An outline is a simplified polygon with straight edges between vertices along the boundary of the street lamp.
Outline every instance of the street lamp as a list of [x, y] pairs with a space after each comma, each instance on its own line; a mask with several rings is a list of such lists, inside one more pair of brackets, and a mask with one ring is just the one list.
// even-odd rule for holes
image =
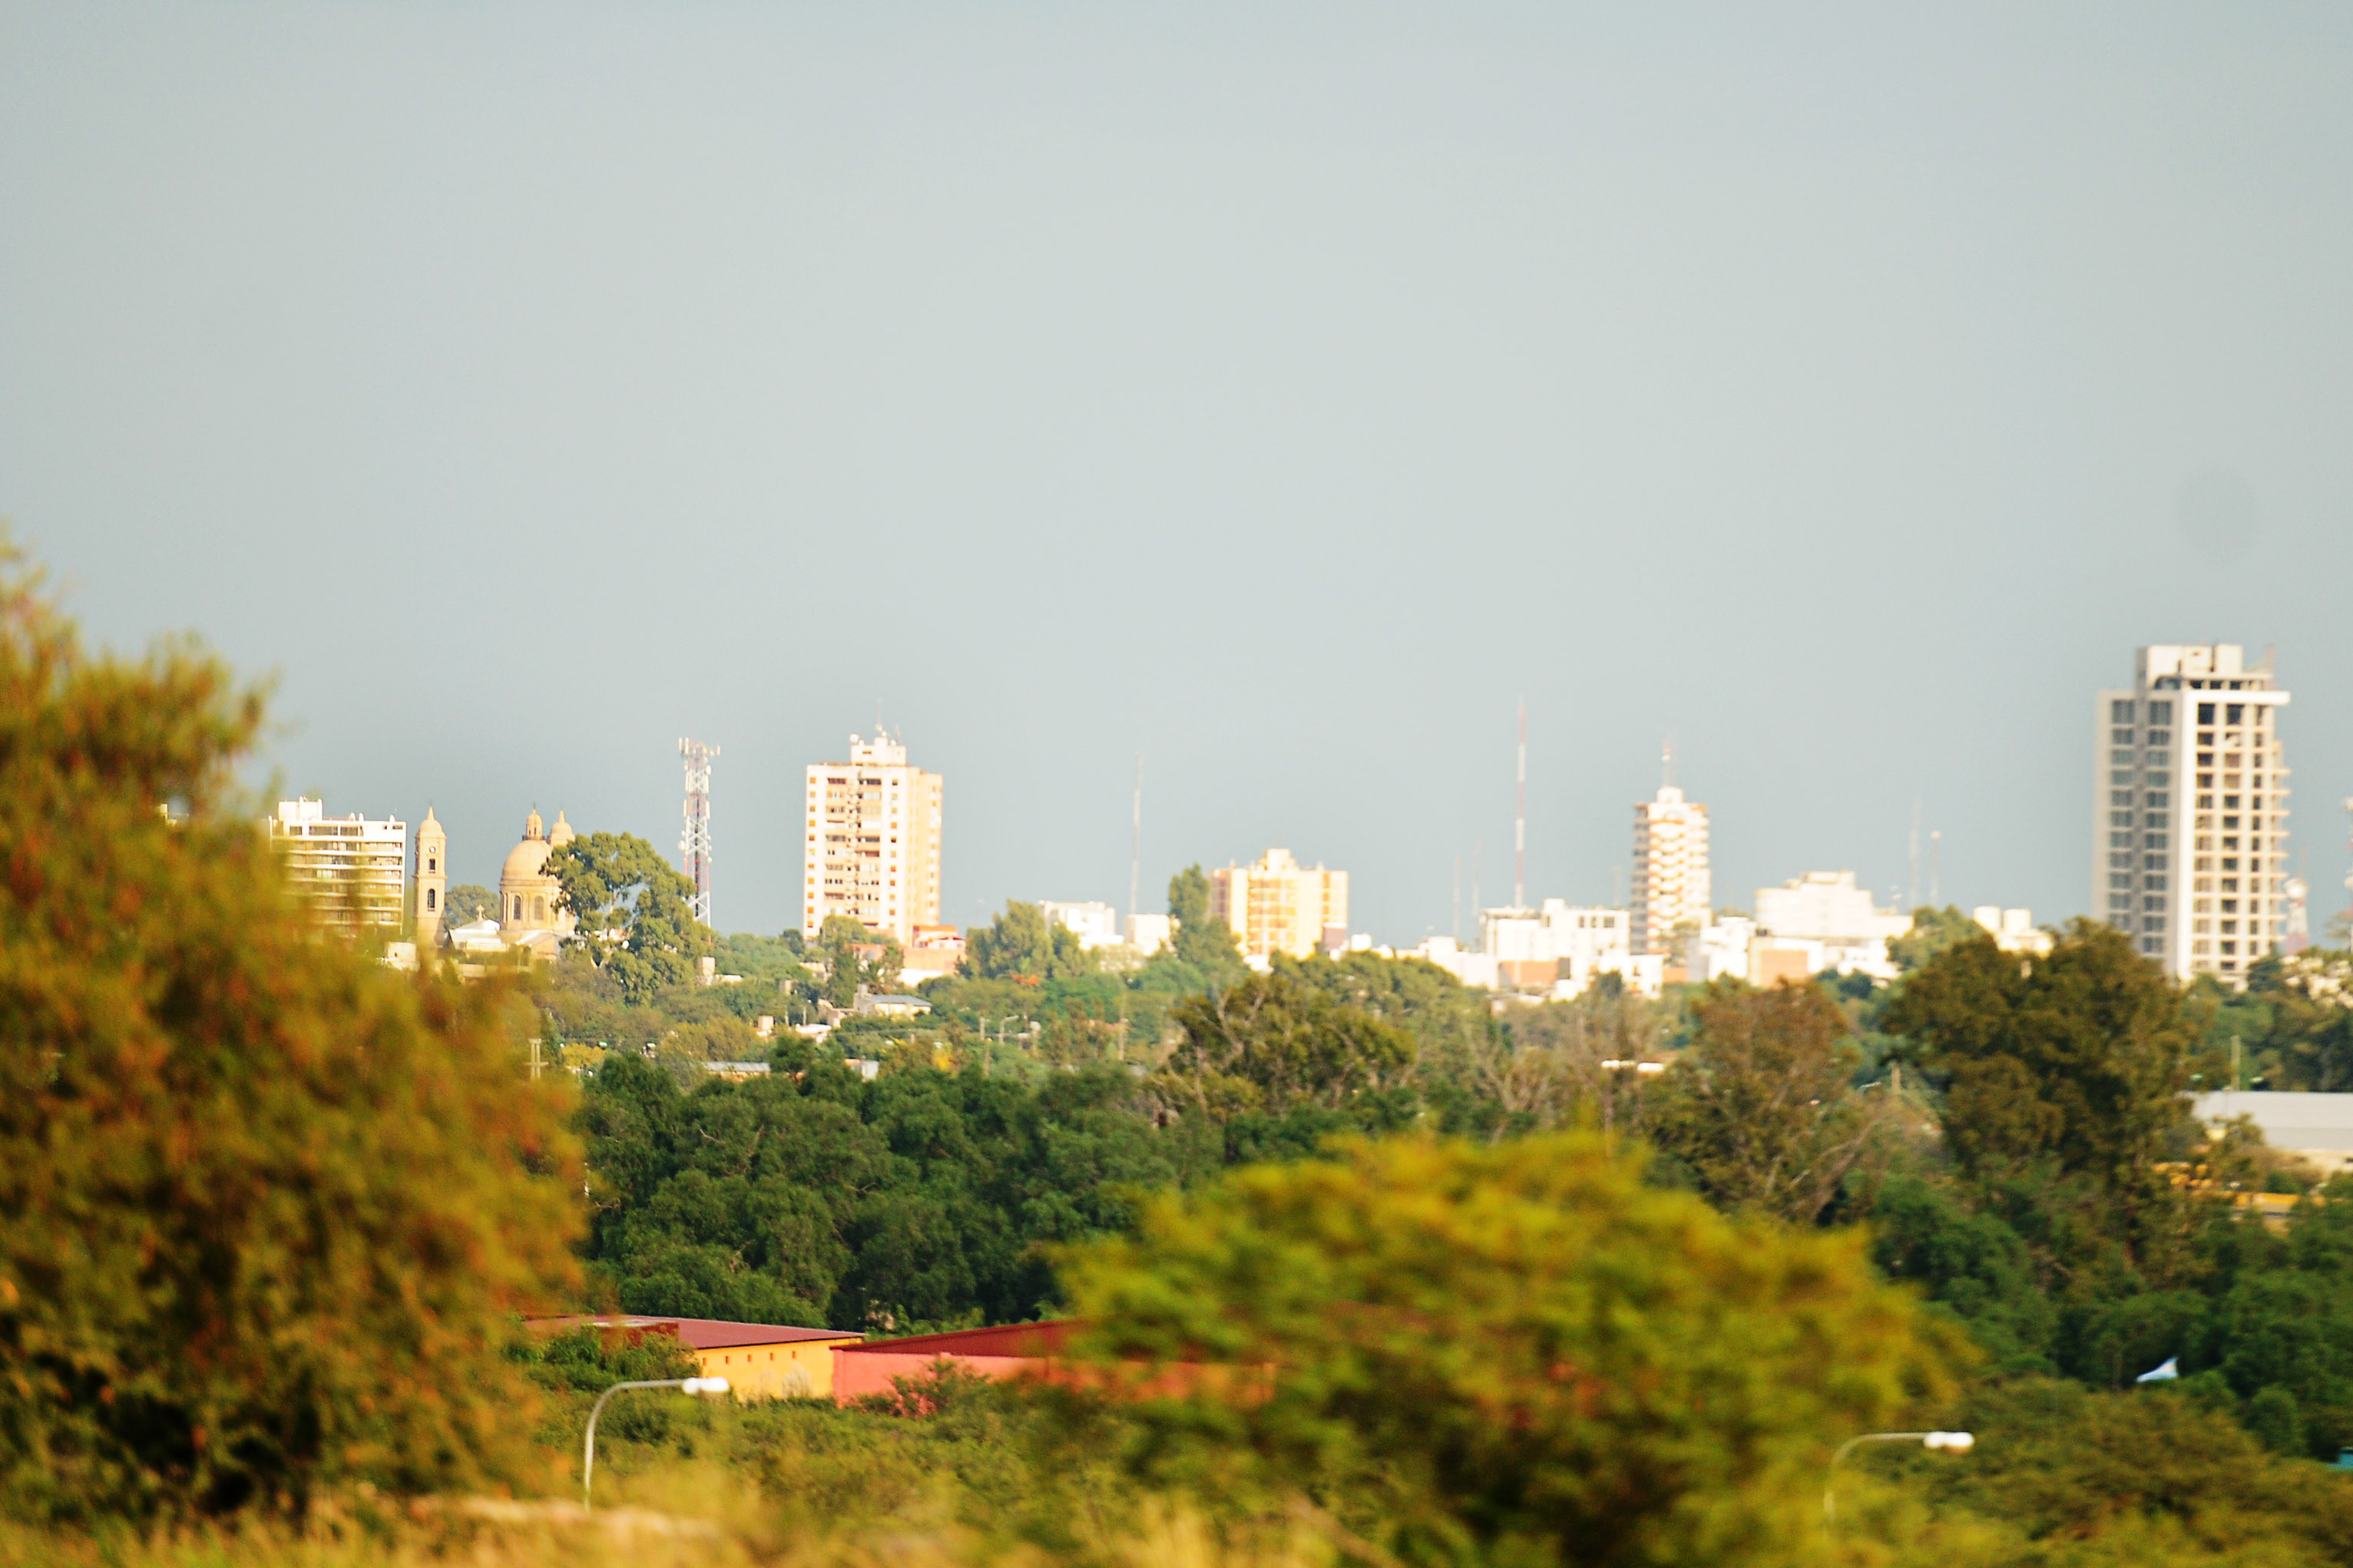
[[722, 1376], [679, 1379], [622, 1382], [608, 1387], [595, 1403], [587, 1425], [584, 1453], [584, 1512], [590, 1507], [590, 1491], [595, 1457], [595, 1439], [596, 1421], [607, 1402], [618, 1393], [630, 1390], [676, 1388], [690, 1395], [726, 1394], [729, 1389], [728, 1380]]
[[1834, 1476], [1837, 1466], [1854, 1448], [1861, 1444], [1877, 1442], [1919, 1441], [1925, 1448], [1957, 1453], [1967, 1453], [1974, 1445], [1974, 1436], [1968, 1432], [1930, 1431], [1865, 1434], [1850, 1439], [1836, 1451], [1828, 1467], [1823, 1503], [1826, 1526], [1834, 1523]]

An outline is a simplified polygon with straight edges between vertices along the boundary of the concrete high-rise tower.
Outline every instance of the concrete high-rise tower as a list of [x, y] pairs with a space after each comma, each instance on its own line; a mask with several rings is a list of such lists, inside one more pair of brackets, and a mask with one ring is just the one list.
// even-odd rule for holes
[[2286, 935], [2288, 787], [2277, 721], [2290, 694], [2277, 688], [2271, 659], [2249, 667], [2239, 645], [2153, 645], [2137, 650], [2136, 687], [2098, 692], [2094, 718], [2093, 908], [2178, 979], [2204, 975], [2241, 987], [2253, 961], [2278, 949]]
[[848, 762], [815, 763], [807, 769], [804, 937], [816, 938], [828, 916], [849, 916], [875, 932], [889, 932], [904, 947], [912, 942], [915, 927], [939, 923], [941, 875], [942, 776], [908, 764], [903, 743], [881, 731], [871, 743], [853, 733]]
[[1681, 923], [1707, 924], [1711, 918], [1712, 895], [1707, 806], [1686, 801], [1683, 791], [1670, 781], [1663, 783], [1653, 800], [1635, 805], [1630, 941], [1634, 953], [1667, 953], [1676, 951], [1672, 933]]
[[416, 943], [421, 951], [436, 947], [444, 923], [447, 879], [445, 832], [429, 805], [427, 815], [420, 825], [416, 836], [414, 928]]

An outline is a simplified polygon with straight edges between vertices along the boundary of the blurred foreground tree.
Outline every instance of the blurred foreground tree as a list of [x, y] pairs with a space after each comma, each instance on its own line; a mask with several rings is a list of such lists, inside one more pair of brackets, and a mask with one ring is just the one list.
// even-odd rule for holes
[[505, 1026], [512, 991], [402, 978], [312, 928], [235, 792], [233, 774], [262, 718], [260, 699], [189, 644], [165, 645], [137, 663], [88, 655], [13, 551], [0, 557], [0, 1508], [54, 1518], [221, 1511], [253, 1503], [299, 1510], [320, 1485], [361, 1479], [403, 1489], [480, 1483], [516, 1462], [530, 1413], [518, 1371], [497, 1353], [517, 1306], [547, 1299], [572, 1279], [577, 1150], [562, 1127], [564, 1089], [518, 1073]]
[[1072, 1407], [1091, 1437], [1126, 1436], [1125, 1459], [1145, 1479], [1239, 1510], [1274, 1510], [1289, 1497], [1309, 1498], [1388, 1554], [1413, 1563], [1754, 1563], [1810, 1560], [1827, 1448], [1844, 1436], [1882, 1426], [1947, 1392], [1946, 1360], [1959, 1342], [1871, 1275], [1860, 1235], [1804, 1232], [1718, 1216], [1694, 1196], [1647, 1187], [1638, 1161], [1612, 1154], [1599, 1135], [1579, 1132], [1482, 1148], [1409, 1137], [1346, 1145], [1334, 1159], [1237, 1171], [1194, 1196], [1150, 1199], [1136, 1236], [1064, 1250], [1063, 1278], [1106, 1380], [1134, 1379], [1128, 1402]]

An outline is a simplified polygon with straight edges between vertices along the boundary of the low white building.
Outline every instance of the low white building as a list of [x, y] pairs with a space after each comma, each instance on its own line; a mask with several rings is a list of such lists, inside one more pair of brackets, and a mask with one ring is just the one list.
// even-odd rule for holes
[[1110, 904], [1099, 901], [1077, 902], [1041, 900], [1039, 907], [1048, 921], [1060, 924], [1079, 936], [1083, 950], [1120, 945], [1124, 940], [1119, 914]]
[[[1574, 992], [1582, 990], [1594, 973], [1624, 968], [1620, 961], [1630, 952], [1630, 916], [1625, 909], [1572, 906], [1563, 900], [1548, 898], [1538, 910], [1503, 908], [1483, 910], [1482, 917], [1482, 952], [1498, 962], [1500, 976], [1526, 989], [1531, 979], [1555, 990], [1566, 981]], [[1541, 973], [1546, 965], [1554, 966], [1549, 973]]]
[[1704, 984], [1724, 977], [1751, 980], [1751, 952], [1756, 934], [1756, 921], [1746, 917], [1727, 916], [1689, 933], [1682, 958], [1690, 983]]
[[1126, 918], [1125, 934], [1128, 944], [1147, 956], [1166, 949], [1173, 942], [1174, 924], [1172, 917], [1166, 914], [1134, 914]]
[[1757, 935], [1779, 940], [1752, 947], [1752, 983], [1764, 984], [1785, 976], [1791, 959], [1773, 964], [1774, 973], [1765, 976], [1754, 960], [1755, 953], [1806, 954], [1813, 973], [1832, 968], [1842, 973], [1859, 972], [1882, 979], [1894, 979], [1896, 971], [1887, 955], [1887, 942], [1911, 930], [1911, 916], [1876, 908], [1868, 890], [1858, 887], [1852, 871], [1810, 871], [1777, 888], [1757, 889], [1755, 918]]
[[2004, 952], [2046, 954], [2054, 944], [2052, 933], [2035, 927], [2031, 909], [2007, 909], [1992, 906], [1980, 906], [1971, 910], [1973, 921], [1995, 938], [1998, 946]]
[[2274, 1149], [2298, 1155], [2329, 1174], [2353, 1166], [2353, 1093], [2238, 1092], [2222, 1091], [2198, 1096], [2194, 1107], [2195, 1115], [2216, 1135], [2237, 1116], [2249, 1116], [2263, 1134], [2264, 1142]]
[[1498, 960], [1493, 955], [1463, 950], [1452, 936], [1433, 936], [1398, 956], [1425, 960], [1451, 973], [1465, 985], [1493, 990], [1499, 985]]

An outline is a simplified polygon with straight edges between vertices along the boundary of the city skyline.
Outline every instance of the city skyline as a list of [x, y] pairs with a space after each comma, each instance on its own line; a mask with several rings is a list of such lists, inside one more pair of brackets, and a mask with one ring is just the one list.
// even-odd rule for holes
[[2342, 900], [2344, 798], [2353, 784], [2353, 624], [2337, 603], [2353, 534], [2353, 311], [2340, 281], [2353, 263], [2353, 17], [2147, 9], [1588, 16], [1517, 6], [1350, 18], [885, 13], [482, 11], [206, 15], [24, 6], [0, 24], [0, 513], [58, 574], [95, 639], [129, 647], [191, 626], [280, 695], [256, 784], [414, 821], [431, 805], [470, 882], [530, 801], [665, 848], [679, 837], [679, 735], [726, 748], [713, 778], [715, 920], [732, 931], [794, 924], [801, 769], [881, 715], [950, 779], [943, 919], [965, 926], [1015, 895], [1126, 902], [1134, 756], [1145, 755], [1144, 897], [1184, 864], [1248, 860], [1273, 843], [1352, 873], [1355, 922], [1399, 942], [1452, 929], [1456, 860], [1492, 907], [1512, 888], [1516, 701], [1529, 710], [1527, 897], [1623, 902], [1627, 804], [1651, 794], [1660, 741], [1677, 739], [1683, 787], [1712, 806], [1715, 881], [1736, 890], [1846, 866], [1883, 900], [1906, 882], [1913, 801], [1937, 839], [1944, 902], [2084, 911], [2084, 702], [2140, 645], [2238, 642], [2293, 672], [2297, 836], [2317, 934]]

